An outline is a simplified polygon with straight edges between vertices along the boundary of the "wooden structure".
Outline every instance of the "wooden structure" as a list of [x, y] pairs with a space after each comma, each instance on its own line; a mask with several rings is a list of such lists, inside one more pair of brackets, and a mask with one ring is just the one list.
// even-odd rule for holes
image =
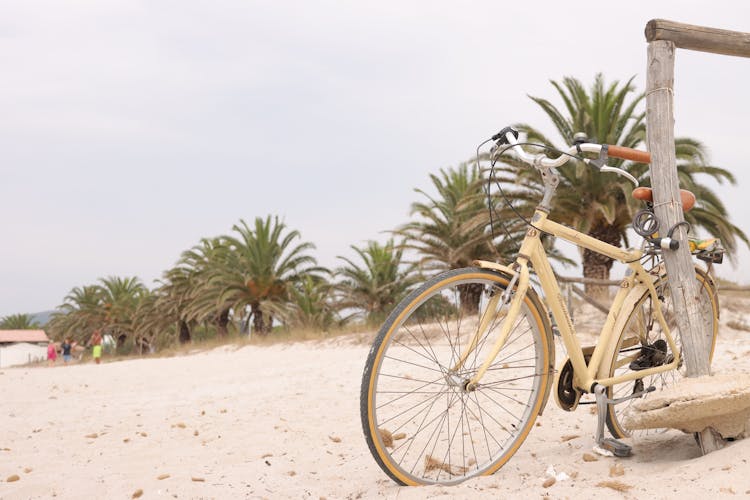
[[[664, 20], [652, 20], [647, 23], [645, 31], [648, 49], [646, 101], [647, 111], [647, 144], [652, 157], [651, 170], [655, 214], [661, 222], [662, 231], [666, 231], [684, 220], [680, 201], [674, 144], [674, 108], [673, 97], [675, 49], [679, 48], [735, 56], [750, 57], [750, 34], [678, 23]], [[708, 347], [697, 302], [693, 266], [688, 248], [685, 227], [680, 225], [673, 234], [681, 243], [679, 250], [663, 252], [676, 314], [682, 336], [683, 351], [688, 377], [709, 375]], [[719, 448], [720, 439], [710, 428], [697, 435], [703, 454]]]
[[667, 427], [694, 433], [700, 432], [708, 426], [712, 426], [725, 440], [741, 437], [749, 431], [748, 425], [750, 416], [750, 375], [731, 373], [726, 374], [685, 379], [679, 384], [634, 403], [625, 418], [625, 424], [628, 429], [657, 429]]
[[0, 368], [26, 364], [45, 360], [47, 353], [47, 346], [49, 339], [43, 330], [0, 330]]

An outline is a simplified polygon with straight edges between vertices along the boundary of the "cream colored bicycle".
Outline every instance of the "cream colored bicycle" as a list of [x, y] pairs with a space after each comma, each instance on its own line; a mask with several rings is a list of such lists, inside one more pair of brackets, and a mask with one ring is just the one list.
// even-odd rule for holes
[[[507, 129], [492, 138], [497, 141], [492, 154], [507, 150], [541, 172], [545, 194], [535, 211], [515, 262], [510, 266], [481, 261], [474, 267], [448, 271], [432, 278], [404, 299], [392, 312], [377, 335], [366, 362], [361, 389], [361, 417], [367, 443], [378, 465], [394, 480], [402, 485], [455, 484], [474, 476], [495, 473], [519, 449], [553, 392], [561, 409], [575, 411], [583, 394], [593, 394], [598, 408], [597, 444], [621, 457], [630, 454], [630, 447], [617, 439], [631, 435], [622, 423], [622, 408], [635, 399], [673, 384], [684, 373], [678, 332], [660, 253], [677, 247], [677, 241], [649, 233], [641, 249], [621, 249], [548, 219], [558, 179], [556, 168], [575, 156], [603, 172], [620, 174], [638, 183], [627, 171], [605, 165], [608, 157], [649, 162], [649, 153], [616, 146], [582, 143], [555, 159], [527, 153], [517, 141], [517, 132]], [[628, 265], [595, 346], [582, 347], [540, 237], [545, 232]], [[696, 266], [696, 282], [703, 309], [704, 329], [713, 353], [718, 327], [718, 307], [715, 284], [706, 272]], [[554, 335], [558, 332], [568, 356], [556, 371]], [[546, 301], [542, 300], [530, 283], [530, 266], [534, 271]], [[633, 195], [650, 202], [651, 189], [639, 187]], [[689, 209], [696, 198], [683, 191], [683, 209]], [[581, 159], [581, 152], [598, 155], [595, 159]], [[604, 438], [605, 424], [614, 438]]]

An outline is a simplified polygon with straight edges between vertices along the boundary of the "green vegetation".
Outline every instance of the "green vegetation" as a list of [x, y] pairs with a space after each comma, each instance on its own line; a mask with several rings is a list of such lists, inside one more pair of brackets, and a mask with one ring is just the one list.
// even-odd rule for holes
[[[181, 254], [174, 267], [165, 271], [153, 289], [148, 289], [136, 277], [100, 279], [97, 283], [73, 288], [46, 327], [54, 339], [66, 336], [84, 344], [96, 327], [115, 337], [120, 353], [169, 352], [190, 341], [222, 342], [229, 337], [266, 341], [326, 335], [339, 330], [378, 326], [404, 296], [428, 276], [444, 270], [471, 265], [475, 259], [510, 262], [527, 227], [502, 199], [493, 199], [492, 225], [486, 201], [486, 174], [467, 163], [454, 168], [442, 168], [429, 177], [429, 189], [415, 189], [419, 199], [411, 205], [411, 220], [394, 229], [386, 242], [368, 241], [364, 247], [352, 246], [356, 258], [339, 257], [342, 265], [333, 271], [318, 266], [312, 243], [274, 216], [259, 217], [233, 225], [229, 234], [203, 239]], [[643, 149], [645, 136], [643, 94], [636, 93], [631, 81], [607, 84], [599, 74], [590, 89], [572, 77], [552, 84], [564, 106], [560, 109], [544, 98], [531, 97], [542, 108], [561, 137], [560, 147], [574, 142], [574, 134], [584, 132], [591, 141]], [[561, 182], [553, 209], [555, 219], [617, 246], [627, 244], [628, 228], [637, 205], [630, 197], [631, 184], [616, 175], [600, 174], [576, 161], [560, 168]], [[727, 211], [718, 196], [698, 181], [701, 176], [734, 183], [731, 172], [709, 164], [704, 146], [694, 139], [680, 138], [675, 141], [681, 185], [697, 194], [698, 204], [686, 217], [692, 224], [721, 239], [730, 252], [741, 241], [748, 245], [748, 237], [728, 220]], [[528, 215], [541, 198], [542, 186], [536, 172], [508, 157], [495, 166], [494, 181], [501, 185], [518, 212]], [[608, 278], [612, 261], [584, 250], [582, 257], [584, 277]], [[612, 159], [612, 163], [631, 172], [643, 185], [649, 185], [648, 166]], [[2, 319], [2, 328], [34, 328], [28, 315], [15, 315]], [[529, 141], [553, 147], [553, 142], [531, 125], [520, 124]], [[550, 255], [565, 263], [549, 239]]]
[[139, 306], [151, 293], [136, 277], [128, 278], [109, 277], [105, 279], [100, 279], [98, 284], [75, 288], [65, 297], [64, 302], [52, 316], [47, 326], [48, 331], [56, 338], [70, 338], [79, 343], [84, 344], [88, 341], [94, 329], [100, 328], [103, 333], [112, 335], [120, 345], [133, 336], [138, 320], [136, 313]]
[[476, 168], [471, 168], [465, 163], [454, 169], [440, 169], [439, 175], [430, 175], [430, 179], [437, 196], [432, 196], [420, 189], [414, 190], [427, 200], [412, 203], [411, 214], [415, 219], [394, 231], [405, 239], [405, 247], [415, 251], [421, 269], [427, 272], [436, 272], [470, 266], [474, 260], [509, 260], [513, 246], [506, 243], [502, 243], [492, 236], [488, 216], [484, 186], [485, 181]]
[[40, 325], [34, 321], [32, 316], [28, 314], [15, 314], [4, 317], [0, 319], [0, 329], [17, 330], [21, 330], [36, 329], [40, 328]]
[[361, 315], [368, 325], [376, 326], [380, 324], [401, 299], [405, 297], [412, 287], [421, 281], [416, 272], [416, 264], [403, 262], [403, 248], [396, 248], [392, 239], [383, 246], [371, 240], [365, 248], [351, 247], [359, 256], [363, 264], [359, 265], [348, 258], [338, 257], [347, 264], [336, 272], [342, 279], [336, 286], [338, 293], [337, 309], [356, 311], [347, 320]]

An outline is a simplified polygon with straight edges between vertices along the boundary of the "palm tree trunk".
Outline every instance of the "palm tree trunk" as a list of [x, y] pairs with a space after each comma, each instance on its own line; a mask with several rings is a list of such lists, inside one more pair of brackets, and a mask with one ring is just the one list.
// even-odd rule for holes
[[[582, 265], [584, 277], [593, 279], [608, 280], [613, 263], [613, 259], [584, 248]], [[619, 247], [621, 240], [621, 236], [616, 227], [604, 224], [593, 227], [589, 235], [611, 245]], [[601, 285], [585, 284], [585, 293], [595, 300], [605, 301], [609, 299], [609, 287], [606, 285]]]
[[461, 303], [461, 310], [468, 314], [476, 313], [478, 311], [479, 303], [484, 287], [482, 284], [468, 284], [466, 285], [459, 285], [459, 296]]
[[179, 339], [180, 344], [184, 344], [191, 341], [191, 333], [188, 325], [185, 320], [180, 320], [178, 325], [179, 335], [178, 339]]
[[249, 335], [250, 333], [250, 321], [252, 316], [251, 312], [246, 314], [246, 315], [241, 321], [240, 333], [243, 335]]
[[228, 333], [228, 330], [227, 326], [229, 322], [229, 309], [226, 309], [219, 314], [217, 318], [217, 335], [222, 338], [226, 337]]
[[262, 336], [266, 336], [270, 331], [270, 329], [266, 323], [264, 315], [258, 304], [251, 304], [251, 312], [253, 316], [253, 328], [254, 332]]

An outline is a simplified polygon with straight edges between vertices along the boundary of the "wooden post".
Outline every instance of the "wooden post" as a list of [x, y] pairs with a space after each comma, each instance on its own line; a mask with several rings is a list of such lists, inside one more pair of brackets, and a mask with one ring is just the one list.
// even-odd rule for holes
[[[647, 142], [651, 157], [651, 173], [655, 213], [661, 224], [660, 231], [663, 235], [678, 223], [684, 220], [680, 201], [674, 142], [673, 88], [675, 47], [737, 56], [750, 57], [750, 34], [682, 24], [663, 20], [651, 20], [646, 27], [646, 38], [649, 43], [648, 52], [646, 101], [647, 111]], [[710, 374], [710, 368], [708, 336], [700, 313], [693, 267], [684, 226], [678, 226], [672, 235], [681, 243], [677, 251], [665, 250], [663, 254], [676, 317], [681, 334], [684, 360], [688, 377], [692, 377]], [[695, 435], [704, 454], [721, 447], [721, 439], [711, 428]]]
[[[660, 234], [665, 237], [668, 230], [684, 220], [680, 199], [674, 142], [673, 84], [675, 45], [668, 41], [653, 41], [648, 47], [647, 96], [647, 140], [652, 161], [650, 166], [654, 201], [654, 211], [660, 223]], [[664, 250], [663, 254], [675, 308], [675, 315], [682, 335], [683, 351], [688, 376], [709, 375], [708, 347], [702, 327], [703, 322], [696, 295], [694, 269], [688, 247], [685, 226], [680, 226], [672, 236], [681, 243], [677, 251]]]

